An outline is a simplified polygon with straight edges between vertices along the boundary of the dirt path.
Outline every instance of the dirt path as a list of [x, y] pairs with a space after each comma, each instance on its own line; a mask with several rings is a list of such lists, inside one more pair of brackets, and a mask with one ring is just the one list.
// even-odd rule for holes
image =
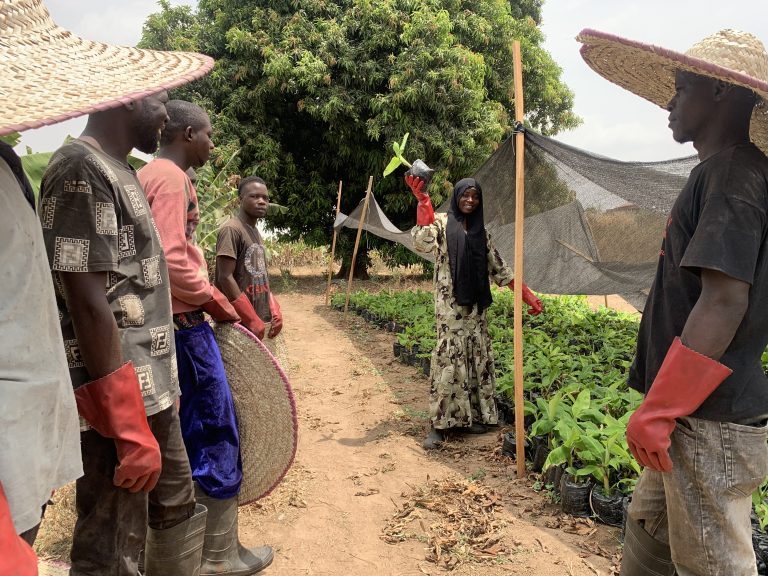
[[[532, 491], [534, 478], [516, 480], [514, 461], [500, 454], [501, 430], [479, 437], [454, 439], [440, 453], [426, 454], [419, 445], [426, 429], [427, 380], [417, 369], [400, 364], [392, 357], [392, 335], [373, 328], [352, 313], [347, 317], [324, 306], [320, 279], [280, 296], [289, 358], [288, 369], [298, 402], [300, 421], [299, 448], [295, 467], [273, 496], [241, 511], [241, 538], [247, 544], [271, 543], [276, 549], [276, 559], [268, 571], [269, 576], [305, 575], [404, 575], [444, 574], [448, 565], [457, 576], [473, 574], [610, 575], [618, 541], [615, 530], [559, 516], [545, 494]], [[465, 532], [453, 535], [449, 528], [464, 525]], [[472, 546], [484, 549], [483, 555], [473, 553]], [[386, 542], [382, 537], [386, 527], [390, 543]]]

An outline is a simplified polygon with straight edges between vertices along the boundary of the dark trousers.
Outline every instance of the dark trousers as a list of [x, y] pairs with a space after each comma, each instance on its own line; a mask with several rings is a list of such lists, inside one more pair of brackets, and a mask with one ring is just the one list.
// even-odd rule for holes
[[170, 528], [190, 518], [194, 514], [195, 502], [190, 466], [182, 439], [178, 413], [175, 405], [148, 418], [148, 423], [160, 447], [162, 456], [162, 471], [156, 487], [148, 494], [144, 492], [132, 493], [113, 484], [114, 470], [118, 463], [114, 440], [105, 438], [92, 430], [81, 433], [81, 440], [84, 474], [76, 483], [76, 498], [77, 520], [73, 536], [70, 576], [136, 576], [138, 572], [138, 558], [145, 541], [147, 526], [157, 529]]
[[[39, 522], [37, 525], [30, 529], [18, 535], [24, 540], [31, 546], [33, 547], [41, 525]], [[43, 518], [45, 513], [46, 505], [42, 506], [41, 519]]]

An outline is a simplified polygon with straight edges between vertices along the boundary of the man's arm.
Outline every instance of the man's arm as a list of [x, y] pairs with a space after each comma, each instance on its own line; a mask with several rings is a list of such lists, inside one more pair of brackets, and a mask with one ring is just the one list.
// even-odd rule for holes
[[219, 255], [216, 259], [216, 285], [227, 297], [231, 301], [235, 300], [240, 296], [241, 291], [234, 277], [234, 273], [236, 269], [236, 260], [228, 256]]
[[102, 436], [114, 439], [118, 461], [113, 478], [114, 485], [134, 493], [141, 491], [150, 492], [156, 484], [161, 471], [161, 454], [159, 445], [148, 424], [138, 379], [132, 364], [123, 362], [117, 324], [105, 295], [107, 272], [62, 273], [61, 277], [81, 356], [91, 380], [74, 391], [79, 414]]
[[719, 271], [701, 268], [702, 292], [685, 325], [681, 338], [682, 342], [690, 348], [715, 360], [719, 360], [726, 351], [743, 319], [749, 304], [750, 284], [733, 278]]
[[640, 464], [661, 472], [669, 472], [674, 467], [668, 452], [676, 419], [694, 413], [702, 404], [732, 372], [730, 368], [718, 362], [731, 343], [748, 307], [750, 284], [712, 269], [701, 268], [702, 292], [686, 323], [681, 337], [674, 340], [643, 402], [630, 418], [627, 427], [627, 441], [631, 451]]
[[264, 336], [265, 328], [265, 324], [256, 313], [247, 295], [240, 290], [239, 286], [234, 278], [234, 273], [236, 266], [236, 259], [222, 255], [218, 255], [216, 261], [216, 286], [226, 297], [230, 302], [240, 317], [242, 325], [243, 325], [261, 340]]
[[67, 303], [83, 361], [91, 379], [95, 380], [115, 371], [123, 365], [123, 360], [117, 324], [106, 297], [106, 286], [108, 274], [106, 272], [66, 273], [60, 273], [66, 295]]

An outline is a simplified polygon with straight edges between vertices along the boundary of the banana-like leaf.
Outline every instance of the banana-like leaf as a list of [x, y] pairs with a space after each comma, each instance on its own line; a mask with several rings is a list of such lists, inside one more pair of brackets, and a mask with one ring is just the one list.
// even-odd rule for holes
[[402, 164], [401, 158], [397, 157], [393, 157], [390, 161], [383, 173], [384, 178], [390, 174]]
[[4, 142], [13, 147], [15, 147], [19, 142], [22, 136], [18, 132], [14, 132], [6, 135], [0, 136], [0, 141]]
[[23, 168], [33, 188], [36, 195], [38, 195], [42, 178], [46, 168], [52, 155], [51, 151], [40, 153], [28, 154], [20, 157], [21, 159]]
[[405, 133], [405, 134], [402, 141], [399, 146], [400, 150], [400, 153], [403, 153], [405, 149], [409, 136], [409, 133]]
[[267, 216], [271, 215], [284, 214], [288, 213], [288, 207], [275, 203], [270, 202], [267, 209]]

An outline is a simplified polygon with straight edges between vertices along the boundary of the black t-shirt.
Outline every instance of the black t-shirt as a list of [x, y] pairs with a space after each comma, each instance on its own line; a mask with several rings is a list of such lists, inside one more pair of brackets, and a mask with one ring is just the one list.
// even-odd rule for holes
[[728, 422], [740, 421], [768, 413], [768, 382], [761, 366], [761, 356], [768, 342], [768, 159], [755, 145], [748, 144], [727, 148], [697, 165], [692, 171], [668, 218], [655, 280], [647, 301], [639, 331], [636, 358], [629, 373], [629, 386], [644, 393], [649, 389], [675, 337], [681, 335], [688, 318], [701, 293], [700, 268], [717, 270], [751, 285], [748, 308], [732, 342], [720, 361], [733, 370], [733, 374], [723, 382], [692, 416], [704, 419]]

